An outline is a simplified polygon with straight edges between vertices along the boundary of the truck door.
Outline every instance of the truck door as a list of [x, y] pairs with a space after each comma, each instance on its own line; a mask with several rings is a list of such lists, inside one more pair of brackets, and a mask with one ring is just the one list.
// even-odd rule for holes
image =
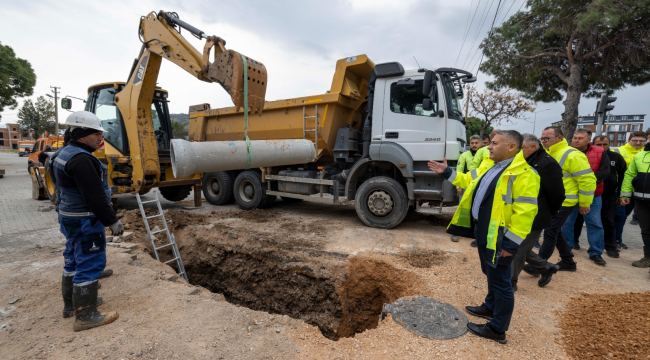
[[[414, 161], [441, 160], [445, 157], [445, 127], [446, 123], [445, 118], [438, 116], [439, 105], [440, 101], [434, 102], [434, 110], [430, 111], [423, 110], [422, 104], [425, 97], [422, 93], [423, 79], [415, 79], [415, 85], [407, 86], [397, 85], [400, 79], [388, 80], [385, 87], [383, 119], [382, 144], [391, 143], [396, 143], [409, 152]], [[435, 88], [439, 95], [435, 99], [441, 99], [439, 89]]]

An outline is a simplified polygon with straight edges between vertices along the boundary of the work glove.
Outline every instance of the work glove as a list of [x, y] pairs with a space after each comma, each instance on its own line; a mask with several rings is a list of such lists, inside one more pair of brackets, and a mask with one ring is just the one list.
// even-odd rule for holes
[[109, 227], [113, 236], [119, 236], [123, 234], [124, 232], [124, 227], [121, 221], [119, 219], [117, 222], [109, 226]]

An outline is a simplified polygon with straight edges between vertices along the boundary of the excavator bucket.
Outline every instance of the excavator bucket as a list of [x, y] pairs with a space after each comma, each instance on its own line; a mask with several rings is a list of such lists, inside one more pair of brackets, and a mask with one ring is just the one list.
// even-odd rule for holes
[[[238, 111], [244, 107], [245, 87], [244, 81], [247, 81], [248, 89], [248, 106], [250, 113], [256, 113], [261, 114], [264, 106], [267, 83], [267, 74], [265, 66], [261, 63], [237, 52], [232, 50], [224, 50], [210, 66], [208, 74], [211, 79], [220, 83], [231, 96], [233, 102]], [[244, 79], [244, 63], [242, 56], [246, 59], [246, 79]]]

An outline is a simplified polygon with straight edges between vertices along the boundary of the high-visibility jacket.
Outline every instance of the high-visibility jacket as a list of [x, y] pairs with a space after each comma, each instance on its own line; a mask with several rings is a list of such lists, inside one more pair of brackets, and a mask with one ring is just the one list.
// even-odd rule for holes
[[481, 162], [486, 158], [490, 159], [489, 158], [489, 153], [488, 146], [485, 146], [477, 150], [476, 154], [475, 154], [472, 162], [468, 164], [467, 169], [469, 171], [476, 169], [480, 166]]
[[489, 170], [494, 165], [494, 161], [490, 159], [488, 155], [480, 164], [480, 166], [476, 169], [474, 169], [465, 173], [456, 172], [455, 177], [459, 178], [454, 182], [450, 177], [449, 181], [451, 182], [459, 188], [466, 189], [471, 182]]
[[460, 155], [456, 169], [457, 172], [464, 173], [468, 171], [467, 165], [473, 161], [474, 155], [471, 150], [470, 151], [466, 151], [464, 152]]
[[565, 189], [565, 199], [561, 206], [568, 207], [574, 206], [577, 204], [582, 207], [589, 207], [593, 201], [593, 198], [596, 187], [596, 178], [592, 170], [586, 155], [574, 148], [569, 146], [565, 139], [553, 145], [546, 151], [557, 160], [563, 171], [563, 181]]
[[650, 200], [650, 144], [646, 144], [644, 148], [633, 157], [625, 173], [620, 195], [622, 197], [632, 197], [643, 200]]
[[[526, 161], [521, 150], [500, 176], [495, 187], [487, 238], [487, 250], [494, 266], [500, 257], [501, 241], [503, 236], [520, 245], [530, 232], [533, 223], [538, 210], [537, 201], [540, 185], [540, 176]], [[470, 173], [466, 174], [452, 173], [448, 180], [458, 187], [466, 187], [467, 189], [448, 227], [448, 233], [469, 237], [473, 237], [473, 230], [471, 208], [474, 197], [474, 191], [478, 189], [477, 185], [484, 174], [495, 165], [491, 160], [481, 167], [478, 176], [473, 178]]]
[[629, 167], [632, 160], [634, 156], [644, 149], [643, 148], [642, 146], [640, 149], [636, 149], [633, 147], [628, 143], [624, 145], [616, 148], [611, 149], [615, 152], [621, 154], [626, 162], [627, 166]]

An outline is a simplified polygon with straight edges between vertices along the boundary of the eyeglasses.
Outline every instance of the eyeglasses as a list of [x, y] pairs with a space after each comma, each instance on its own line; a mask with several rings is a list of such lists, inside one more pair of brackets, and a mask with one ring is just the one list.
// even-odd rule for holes
[[550, 140], [551, 139], [558, 137], [556, 136], [552, 137], [542, 137], [539, 139], [543, 142], [546, 142]]

